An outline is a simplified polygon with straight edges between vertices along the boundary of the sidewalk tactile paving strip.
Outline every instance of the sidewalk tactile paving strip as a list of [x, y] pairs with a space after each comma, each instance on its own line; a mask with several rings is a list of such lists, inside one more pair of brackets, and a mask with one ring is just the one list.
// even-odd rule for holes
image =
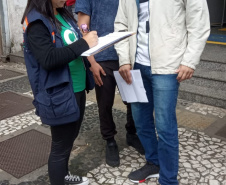
[[17, 72], [4, 69], [0, 69], [0, 80], [4, 80], [10, 78], [16, 77], [24, 75], [25, 74]]
[[2, 120], [6, 118], [13, 117], [11, 116], [17, 115], [30, 110], [35, 108], [34, 107], [32, 104], [32, 99], [12, 92], [3, 92], [5, 93], [0, 93], [0, 120]]
[[209, 117], [202, 115], [200, 115], [189, 112], [185, 111], [187, 112], [184, 112], [180, 113], [177, 117], [178, 124], [179, 126], [183, 126], [188, 128], [197, 130], [202, 131], [204, 130], [214, 122], [217, 120], [214, 118]]
[[51, 145], [51, 137], [35, 130], [31, 130], [29, 131], [24, 133], [20, 135], [14, 137], [8, 140], [4, 141], [0, 143], [0, 168], [13, 176], [17, 178], [20, 178], [25, 175], [47, 164]]

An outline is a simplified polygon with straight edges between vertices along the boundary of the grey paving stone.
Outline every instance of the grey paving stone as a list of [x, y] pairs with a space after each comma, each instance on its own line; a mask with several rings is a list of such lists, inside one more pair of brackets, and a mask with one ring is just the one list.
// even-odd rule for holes
[[28, 80], [27, 76], [23, 77], [17, 79], [11, 80], [1, 83], [0, 84], [0, 93], [3, 92], [8, 91], [12, 91], [16, 92], [23, 93], [30, 91], [31, 91], [30, 85]]

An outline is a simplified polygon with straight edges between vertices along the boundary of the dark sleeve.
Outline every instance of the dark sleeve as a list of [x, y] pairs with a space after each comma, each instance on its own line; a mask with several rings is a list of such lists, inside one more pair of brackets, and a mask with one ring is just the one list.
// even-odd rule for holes
[[42, 21], [39, 20], [29, 25], [27, 32], [28, 38], [28, 43], [29, 47], [35, 58], [45, 70], [52, 70], [61, 67], [70, 62], [78, 57], [85, 51], [89, 49], [89, 47], [87, 43], [84, 39], [80, 39], [77, 41], [67, 46], [62, 47], [60, 48], [56, 48], [53, 43], [52, 38], [47, 28]]
[[81, 12], [90, 16], [91, 16], [91, 4], [90, 0], [76, 0], [75, 7], [75, 13], [77, 13]]

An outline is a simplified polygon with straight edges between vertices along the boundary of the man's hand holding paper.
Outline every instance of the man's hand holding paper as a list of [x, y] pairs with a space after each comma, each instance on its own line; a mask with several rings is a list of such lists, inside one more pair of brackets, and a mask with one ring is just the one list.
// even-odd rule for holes
[[130, 64], [126, 64], [126, 65], [121, 66], [119, 70], [119, 72], [122, 77], [126, 82], [127, 84], [131, 84], [132, 82], [132, 78], [130, 70], [131, 70], [131, 65]]
[[148, 101], [146, 93], [141, 76], [140, 70], [127, 70], [129, 65], [124, 65], [128, 67], [123, 71], [123, 74], [130, 75], [130, 77], [126, 76], [125, 79], [126, 77], [129, 83], [127, 83], [123, 78], [118, 71], [114, 71], [114, 75], [123, 101], [126, 101], [127, 103], [142, 102], [144, 103]]

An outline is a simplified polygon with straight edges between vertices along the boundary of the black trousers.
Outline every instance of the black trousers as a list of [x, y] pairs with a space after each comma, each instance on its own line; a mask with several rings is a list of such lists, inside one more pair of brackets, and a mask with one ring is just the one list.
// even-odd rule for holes
[[49, 178], [50, 178], [51, 185], [64, 185], [64, 178], [68, 173], [68, 163], [70, 155], [73, 145], [74, 141], [78, 135], [84, 115], [86, 98], [85, 90], [75, 94], [76, 100], [80, 110], [80, 117], [78, 121], [58, 126], [52, 126], [51, 128], [52, 142], [51, 150], [48, 163]]
[[[103, 139], [108, 139], [113, 137], [117, 133], [115, 124], [113, 119], [112, 110], [113, 105], [115, 96], [116, 81], [113, 74], [113, 71], [118, 71], [119, 67], [119, 62], [117, 61], [106, 61], [102, 62], [98, 62], [104, 70], [106, 74], [106, 76], [101, 75], [101, 78], [103, 82], [103, 86], [99, 87], [97, 84], [95, 87], [96, 93], [96, 97], [99, 111], [100, 127], [100, 129]], [[136, 130], [132, 116], [131, 108], [130, 104], [127, 104], [127, 122], [125, 126], [126, 129], [128, 133], [135, 134]]]

